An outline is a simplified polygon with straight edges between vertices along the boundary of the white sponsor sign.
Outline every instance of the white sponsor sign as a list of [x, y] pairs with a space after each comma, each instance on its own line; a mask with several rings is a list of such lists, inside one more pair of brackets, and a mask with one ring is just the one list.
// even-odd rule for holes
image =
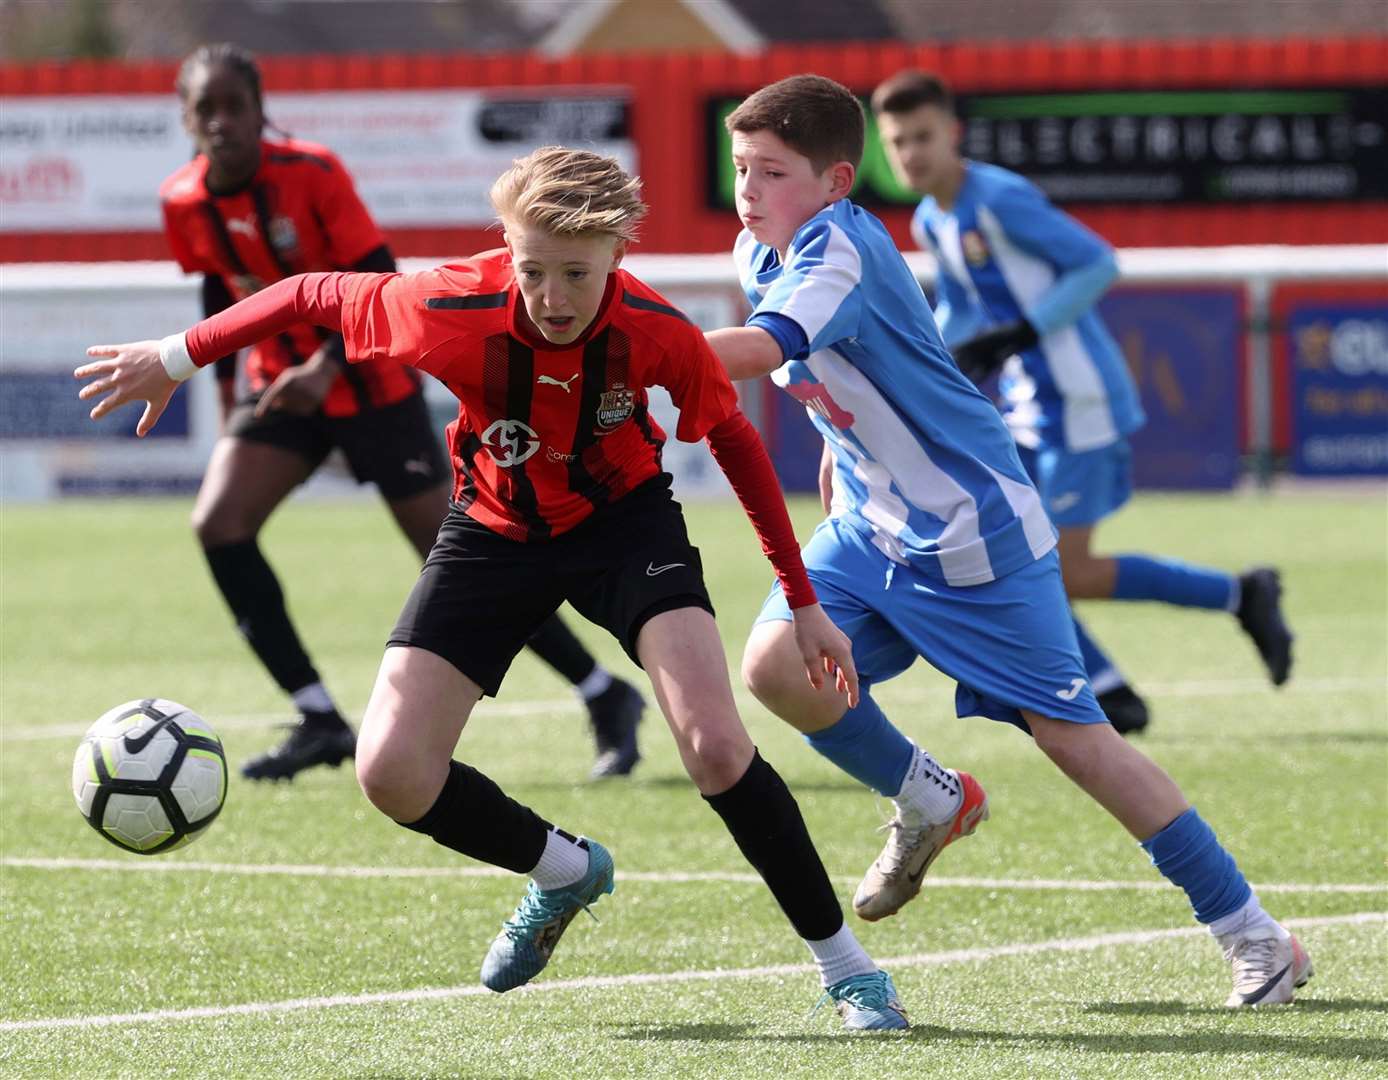
[[177, 102], [171, 94], [166, 98], [118, 96], [7, 98], [0, 113], [0, 229], [5, 232], [154, 230], [160, 228], [157, 189], [162, 179], [190, 157], [190, 144], [181, 127]]
[[[493, 220], [487, 194], [493, 180], [519, 156], [546, 143], [582, 146], [618, 159], [627, 170], [636, 171], [635, 147], [629, 136], [627, 92], [621, 88], [530, 88], [495, 90], [321, 92], [268, 96], [265, 110], [275, 125], [300, 138], [326, 145], [344, 161], [372, 213], [383, 226], [480, 227]], [[0, 112], [0, 232], [157, 231], [161, 226], [156, 192], [161, 181], [188, 159], [192, 149], [173, 94], [164, 97], [130, 96], [10, 97]]]

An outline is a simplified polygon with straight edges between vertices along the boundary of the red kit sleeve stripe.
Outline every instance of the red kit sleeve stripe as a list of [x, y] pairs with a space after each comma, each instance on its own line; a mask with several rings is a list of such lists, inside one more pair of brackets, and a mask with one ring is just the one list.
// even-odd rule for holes
[[794, 609], [817, 603], [817, 597], [807, 575], [777, 477], [761, 440], [755, 429], [739, 410], [709, 431], [707, 440], [716, 462], [727, 477], [757, 534], [763, 551], [771, 562], [782, 585], [789, 608]]
[[191, 358], [200, 368], [222, 356], [274, 336], [297, 323], [307, 322], [340, 331], [344, 297], [350, 274], [339, 272], [300, 274], [277, 282], [192, 327], [186, 334], [186, 344]]

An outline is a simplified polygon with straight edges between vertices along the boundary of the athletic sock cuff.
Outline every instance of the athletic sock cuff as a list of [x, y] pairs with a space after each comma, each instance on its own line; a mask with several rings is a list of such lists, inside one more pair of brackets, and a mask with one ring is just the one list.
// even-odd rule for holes
[[1198, 921], [1208, 924], [1241, 908], [1253, 894], [1231, 855], [1221, 846], [1213, 831], [1192, 806], [1164, 828], [1140, 843], [1160, 872], [1186, 892]]
[[804, 735], [812, 748], [848, 774], [884, 796], [893, 797], [899, 792], [914, 759], [916, 748], [886, 717], [870, 694], [868, 684], [860, 684], [859, 704], [845, 712], [839, 721], [827, 728]]
[[779, 777], [755, 748], [753, 757], [740, 779], [724, 792], [713, 795], [702, 795], [703, 799], [724, 819], [745, 820], [748, 816], [765, 812], [765, 791]]

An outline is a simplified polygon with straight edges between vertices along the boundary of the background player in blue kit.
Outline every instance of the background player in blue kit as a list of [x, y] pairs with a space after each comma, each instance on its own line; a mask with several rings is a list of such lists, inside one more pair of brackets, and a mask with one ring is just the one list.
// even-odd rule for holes
[[[1240, 576], [1143, 554], [1100, 556], [1090, 550], [1096, 524], [1122, 506], [1131, 494], [1131, 458], [1127, 437], [1146, 421], [1123, 355], [1094, 308], [1119, 273], [1113, 251], [1101, 238], [1055, 207], [1031, 182], [1005, 169], [960, 157], [960, 126], [949, 89], [933, 75], [908, 69], [893, 76], [875, 89], [871, 102], [889, 159], [900, 181], [924, 196], [912, 220], [916, 242], [935, 254], [939, 267], [935, 316], [942, 336], [965, 374], [979, 383], [1001, 369], [1004, 413], [1025, 464], [1059, 533], [1059, 550], [1066, 591], [1072, 599], [1146, 600], [1234, 613], [1257, 647], [1276, 686], [1290, 675], [1292, 638], [1280, 611], [1280, 578], [1275, 568], [1255, 568]], [[1147, 724], [1147, 710], [1115, 665], [1076, 621], [1077, 636], [1091, 684], [1105, 712], [1119, 731], [1141, 730]]]
[[856, 97], [832, 80], [803, 74], [760, 89], [729, 115], [738, 212], [744, 224], [734, 254], [753, 313], [744, 327], [713, 331], [708, 338], [735, 379], [768, 375], [800, 401], [823, 436], [832, 477], [832, 510], [804, 550], [805, 564], [826, 612], [852, 639], [861, 697], [852, 707], [807, 683], [782, 590], [774, 588], [748, 641], [742, 672], [755, 695], [844, 771], [895, 800], [890, 839], [855, 895], [854, 910], [869, 920], [891, 915], [919, 891], [922, 876], [945, 845], [971, 832], [987, 811], [987, 797], [971, 776], [944, 768], [892, 726], [871, 697], [872, 684], [901, 673], [920, 655], [957, 682], [956, 712], [993, 717], [1028, 729], [1044, 753], [1140, 841], [1161, 873], [1186, 892], [1198, 920], [1211, 928], [1234, 969], [1230, 1006], [1287, 1001], [1312, 972], [1309, 958], [1296, 940], [1264, 911], [1232, 859], [1164, 771], [1116, 734], [1094, 699], [1068, 614], [1053, 528], [997, 411], [960, 371], [946, 351], [921, 290], [881, 222], [848, 200], [864, 141], [864, 117]]

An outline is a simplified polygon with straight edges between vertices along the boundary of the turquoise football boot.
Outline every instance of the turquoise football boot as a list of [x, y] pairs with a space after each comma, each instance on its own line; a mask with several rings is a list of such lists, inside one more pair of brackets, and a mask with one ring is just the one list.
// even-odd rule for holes
[[579, 911], [586, 911], [604, 895], [614, 892], [614, 864], [610, 853], [595, 841], [585, 839], [589, 853], [589, 868], [584, 877], [572, 885], [548, 891], [539, 889], [532, 880], [514, 914], [503, 925], [501, 933], [492, 942], [481, 969], [481, 982], [493, 991], [503, 992], [526, 984], [546, 967], [561, 936]]
[[908, 1029], [910, 1025], [891, 978], [885, 971], [879, 970], [870, 974], [851, 976], [833, 984], [825, 990], [825, 998], [833, 1002], [847, 1029], [854, 1031], [899, 1030]]

